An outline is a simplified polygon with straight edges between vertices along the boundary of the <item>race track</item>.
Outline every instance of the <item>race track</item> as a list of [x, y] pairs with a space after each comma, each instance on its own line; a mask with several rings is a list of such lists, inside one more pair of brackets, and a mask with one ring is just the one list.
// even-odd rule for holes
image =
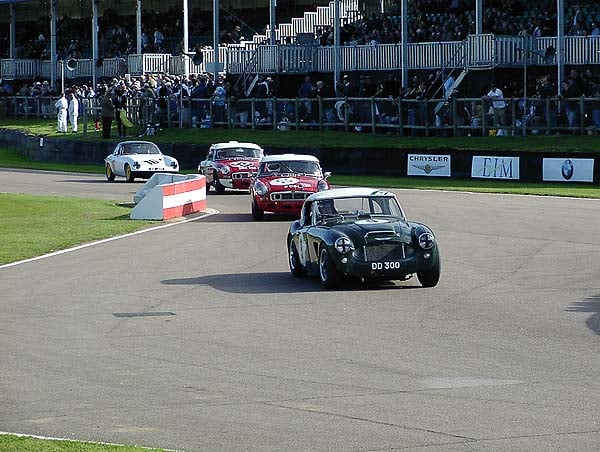
[[[416, 280], [393, 284], [368, 285], [335, 292], [322, 291], [316, 279], [295, 279], [289, 273], [284, 239], [290, 220], [269, 216], [262, 222], [252, 222], [248, 193], [208, 194], [208, 206], [221, 213], [206, 218], [132, 236], [0, 270], [0, 427], [1, 431], [193, 451], [381, 451], [385, 450], [452, 451], [600, 451], [600, 200], [591, 200], [397, 190], [408, 216], [431, 226], [441, 246], [443, 271], [439, 286], [423, 290]], [[103, 176], [0, 170], [0, 192], [47, 193], [130, 202], [141, 183], [105, 183]]]

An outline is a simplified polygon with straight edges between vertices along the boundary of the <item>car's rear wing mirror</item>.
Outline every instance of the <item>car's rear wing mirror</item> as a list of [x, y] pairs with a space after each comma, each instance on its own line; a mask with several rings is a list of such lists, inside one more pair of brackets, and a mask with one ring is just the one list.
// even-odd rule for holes
[[324, 178], [326, 179], [331, 176], [332, 173], [329, 171], [328, 171], [324, 173]]

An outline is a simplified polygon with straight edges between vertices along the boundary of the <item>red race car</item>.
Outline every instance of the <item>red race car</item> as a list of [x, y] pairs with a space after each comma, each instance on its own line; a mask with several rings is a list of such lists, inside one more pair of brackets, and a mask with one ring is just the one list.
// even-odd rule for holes
[[330, 172], [323, 173], [318, 159], [312, 155], [289, 154], [266, 156], [260, 161], [258, 172], [250, 187], [252, 213], [253, 219], [259, 221], [263, 219], [265, 212], [295, 215], [299, 216], [304, 200], [313, 193], [330, 189], [329, 184], [326, 179], [330, 176]]
[[207, 186], [214, 186], [216, 193], [223, 193], [226, 188], [247, 190], [250, 186], [251, 180], [256, 173], [260, 159], [264, 156], [264, 150], [258, 145], [253, 143], [245, 143], [234, 141], [229, 142], [213, 144], [210, 148], [206, 159], [199, 164], [197, 172], [207, 177]]

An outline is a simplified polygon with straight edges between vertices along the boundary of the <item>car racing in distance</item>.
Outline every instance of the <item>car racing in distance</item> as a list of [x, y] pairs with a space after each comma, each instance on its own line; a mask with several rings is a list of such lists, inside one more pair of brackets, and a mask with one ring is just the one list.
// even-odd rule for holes
[[327, 179], [331, 174], [330, 172], [323, 172], [318, 159], [312, 155], [294, 154], [264, 156], [260, 162], [257, 174], [250, 186], [252, 218], [257, 221], [263, 220], [265, 211], [278, 214], [299, 215], [306, 198], [314, 193], [330, 189]]
[[309, 274], [318, 276], [322, 286], [327, 289], [340, 288], [347, 280], [354, 278], [362, 281], [371, 280], [406, 280], [415, 275], [423, 287], [433, 287], [438, 284], [441, 272], [440, 254], [435, 236], [431, 229], [424, 224], [408, 220], [395, 194], [371, 188], [358, 187], [334, 189], [310, 195], [303, 204], [300, 219], [291, 223], [287, 236], [287, 246], [289, 267], [292, 274], [297, 277]]
[[264, 149], [257, 144], [232, 141], [227, 142], [212, 144], [205, 159], [198, 166], [198, 172], [206, 177], [208, 187], [213, 186], [216, 192], [220, 194], [224, 192], [226, 188], [242, 190], [248, 190], [252, 179], [256, 174], [258, 168], [259, 162], [264, 155]]
[[179, 173], [179, 164], [177, 159], [163, 154], [156, 144], [148, 141], [126, 141], [121, 142], [116, 145], [112, 154], [108, 155], [105, 159], [105, 174], [108, 181], [114, 181], [117, 176], [125, 178], [127, 182], [132, 182], [137, 178], [149, 179], [155, 173]]

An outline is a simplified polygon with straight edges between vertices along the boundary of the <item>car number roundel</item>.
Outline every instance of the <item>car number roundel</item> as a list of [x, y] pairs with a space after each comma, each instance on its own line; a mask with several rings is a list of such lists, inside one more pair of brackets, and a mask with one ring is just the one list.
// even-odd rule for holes
[[286, 178], [281, 178], [275, 179], [269, 182], [271, 185], [278, 186], [284, 186], [297, 184], [300, 181], [296, 178], [292, 177], [284, 177]]
[[243, 168], [241, 169], [249, 168], [253, 166], [253, 164], [252, 162], [242, 161], [240, 162], [233, 162], [229, 164], [230, 167], [237, 168]]

